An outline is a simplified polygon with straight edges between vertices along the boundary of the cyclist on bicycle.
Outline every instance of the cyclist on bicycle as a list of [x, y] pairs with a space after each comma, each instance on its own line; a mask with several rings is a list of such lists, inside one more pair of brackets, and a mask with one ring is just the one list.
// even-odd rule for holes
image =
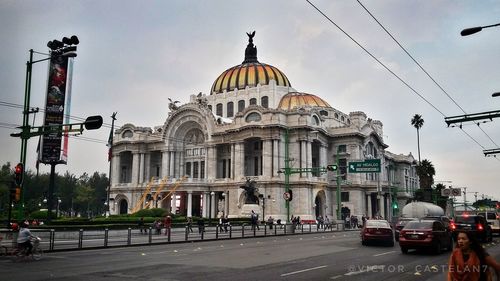
[[30, 255], [33, 247], [32, 242], [31, 244], [30, 238], [36, 237], [32, 235], [28, 227], [28, 223], [23, 222], [19, 231], [19, 234], [17, 239], [18, 247], [21, 247], [27, 249], [26, 255]]

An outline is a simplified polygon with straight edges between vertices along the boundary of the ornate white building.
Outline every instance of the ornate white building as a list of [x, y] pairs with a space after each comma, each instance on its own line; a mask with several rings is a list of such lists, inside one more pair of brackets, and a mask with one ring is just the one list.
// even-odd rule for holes
[[[170, 102], [168, 116], [164, 124], [153, 129], [126, 124], [115, 132], [113, 145], [110, 199], [111, 214], [130, 213], [145, 206], [147, 200], [141, 200], [148, 193], [159, 195], [150, 207], [156, 206], [189, 216], [216, 217], [223, 214], [233, 217], [248, 216], [252, 210], [266, 217], [287, 219], [287, 214], [299, 216], [304, 220], [313, 220], [319, 215], [336, 218], [337, 192], [336, 172], [322, 172], [327, 165], [338, 163], [340, 178], [342, 214], [388, 217], [394, 200], [402, 207], [418, 186], [413, 155], [393, 154], [386, 150], [388, 145], [384, 143], [382, 122], [368, 118], [365, 113], [357, 111], [346, 114], [332, 107], [318, 96], [296, 91], [284, 73], [276, 67], [257, 61], [257, 48], [253, 45], [253, 34], [248, 34], [249, 40], [243, 63], [230, 68], [216, 78], [209, 95], [192, 95], [188, 103], [180, 105]], [[361, 161], [369, 158], [381, 159], [381, 173], [348, 173], [348, 162]], [[289, 187], [294, 193], [288, 212], [283, 195], [286, 189], [284, 170], [286, 155], [293, 170], [321, 167], [319, 171], [296, 173], [289, 176]], [[249, 204], [244, 186], [248, 178], [256, 182], [256, 202]], [[163, 178], [167, 183], [160, 192]]]

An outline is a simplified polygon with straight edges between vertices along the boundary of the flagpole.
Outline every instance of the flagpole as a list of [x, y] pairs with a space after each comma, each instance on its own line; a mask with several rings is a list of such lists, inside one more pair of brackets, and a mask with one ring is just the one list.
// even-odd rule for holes
[[114, 121], [116, 120], [116, 116], [117, 112], [113, 112], [112, 117], [111, 115], [112, 121], [112, 122], [110, 134], [108, 140], [108, 145], [109, 149], [108, 153], [109, 171], [108, 190], [107, 188], [106, 204], [107, 208], [106, 213], [106, 217], [109, 217], [110, 213], [110, 192], [112, 181], [112, 148], [113, 144], [114, 128]]

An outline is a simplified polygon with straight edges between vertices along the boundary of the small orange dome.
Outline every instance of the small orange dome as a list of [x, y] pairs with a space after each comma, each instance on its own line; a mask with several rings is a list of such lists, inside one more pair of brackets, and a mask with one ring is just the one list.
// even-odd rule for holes
[[320, 98], [312, 94], [297, 92], [292, 92], [287, 94], [282, 97], [278, 106], [278, 109], [287, 110], [292, 110], [293, 108], [305, 106], [318, 107], [323, 107], [332, 108], [327, 102]]

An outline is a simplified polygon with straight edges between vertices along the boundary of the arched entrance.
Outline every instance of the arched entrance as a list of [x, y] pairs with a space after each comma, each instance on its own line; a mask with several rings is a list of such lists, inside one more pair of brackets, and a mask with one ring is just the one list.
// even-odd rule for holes
[[119, 214], [127, 214], [128, 212], [128, 202], [124, 199], [122, 199], [119, 204]]

